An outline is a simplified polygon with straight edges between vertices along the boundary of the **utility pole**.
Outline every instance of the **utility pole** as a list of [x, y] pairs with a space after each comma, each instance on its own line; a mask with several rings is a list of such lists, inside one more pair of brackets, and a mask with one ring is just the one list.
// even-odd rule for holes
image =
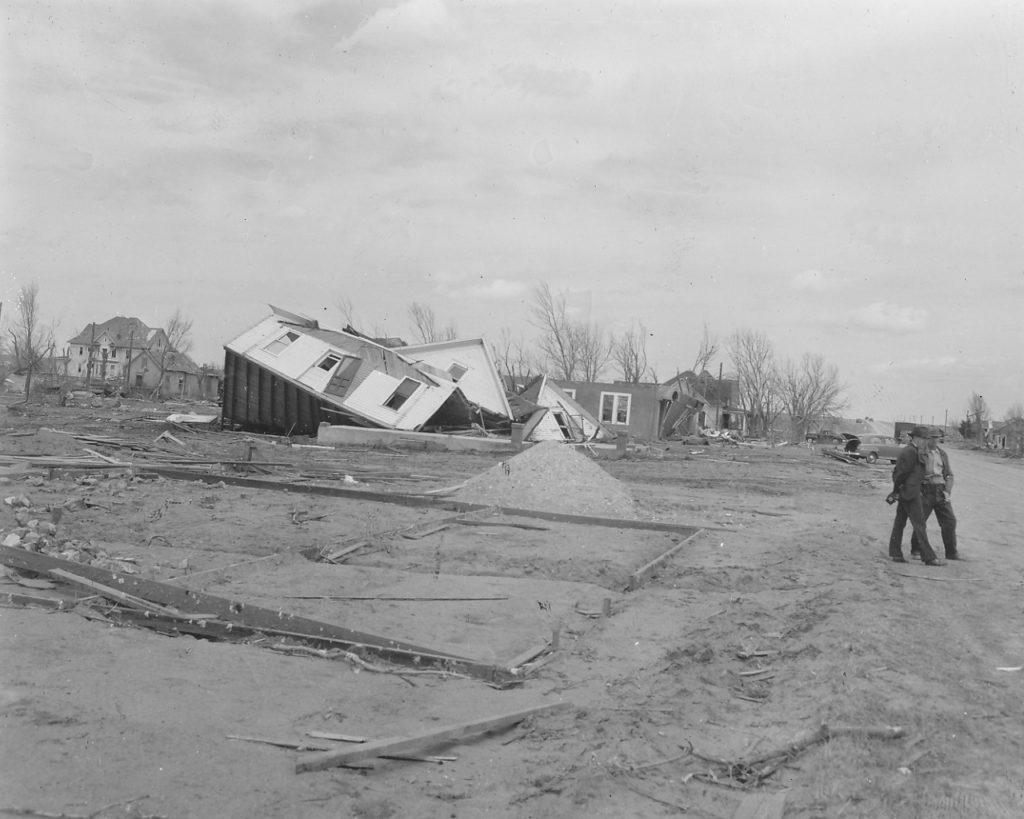
[[128, 357], [125, 372], [125, 394], [127, 397], [130, 393], [130, 376], [133, 351], [134, 327], [131, 328], [130, 335]]
[[91, 337], [88, 354], [87, 365], [87, 370], [86, 389], [91, 391], [92, 383], [92, 376], [93, 360], [95, 340], [95, 323], [91, 323]]
[[723, 399], [722, 392], [722, 379], [723, 365], [721, 362], [717, 388], [718, 395], [718, 399], [716, 403], [716, 430], [721, 430], [721, 416]]

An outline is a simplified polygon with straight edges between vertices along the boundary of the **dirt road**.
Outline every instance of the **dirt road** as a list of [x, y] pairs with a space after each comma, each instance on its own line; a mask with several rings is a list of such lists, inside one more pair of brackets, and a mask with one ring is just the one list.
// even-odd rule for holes
[[[968, 819], [1024, 816], [1024, 671], [1001, 670], [1024, 666], [1023, 468], [988, 454], [951, 449], [964, 562], [936, 569], [888, 561], [885, 551], [893, 510], [885, 504], [890, 467], [843, 464], [804, 446], [769, 449], [672, 446], [655, 458], [596, 462], [631, 491], [648, 518], [703, 530], [642, 588], [626, 592], [628, 573], [674, 545], [666, 533], [543, 522], [543, 528], [457, 527], [416, 540], [390, 537], [341, 566], [311, 562], [301, 551], [442, 516], [447, 512], [302, 494], [302, 475], [323, 475], [326, 462], [359, 472], [373, 491], [394, 491], [395, 475], [419, 476], [412, 490], [452, 485], [495, 466], [496, 457], [290, 448], [288, 440], [258, 442], [262, 460], [282, 462], [266, 479], [294, 481], [292, 492], [153, 478], [144, 466], [171, 450], [153, 450], [154, 425], [137, 407], [131, 415], [39, 410], [2, 422], [1, 453], [81, 455], [82, 443], [64, 432], [106, 436], [117, 445], [84, 444], [110, 457], [135, 459], [131, 477], [113, 469], [90, 483], [73, 475], [0, 476], [2, 498], [24, 494], [41, 520], [60, 506], [59, 537], [131, 559], [145, 577], [501, 664], [560, 630], [560, 649], [519, 687], [497, 691], [476, 680], [370, 672], [354, 664], [266, 651], [268, 641], [214, 642], [104, 624], [102, 606], [53, 613], [37, 608], [0, 608], [0, 807], [98, 819], [245, 817], [316, 819], [336, 816], [517, 819], [675, 816], [778, 816], [822, 819]], [[303, 752], [265, 742], [313, 743], [310, 731], [379, 739], [557, 702], [573, 707], [507, 731], [433, 750], [456, 759], [443, 764], [375, 759], [372, 769], [295, 773]], [[824, 723], [835, 726], [902, 726], [901, 740], [842, 738], [807, 749], [760, 781], [729, 766]], [[176, 433], [179, 457], [236, 461], [246, 446], [241, 435]], [[0, 503], [0, 539], [20, 529], [13, 508]], [[8, 576], [0, 591], [28, 591]]]

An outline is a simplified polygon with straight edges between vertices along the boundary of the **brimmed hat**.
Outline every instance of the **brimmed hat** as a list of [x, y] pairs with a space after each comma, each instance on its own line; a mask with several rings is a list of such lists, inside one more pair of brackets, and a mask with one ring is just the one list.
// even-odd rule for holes
[[942, 433], [937, 426], [934, 426], [929, 427], [929, 432], [928, 437], [933, 438], [941, 438], [943, 437]]
[[929, 427], [924, 425], [917, 425], [911, 429], [910, 434], [911, 437], [926, 438], [932, 437]]

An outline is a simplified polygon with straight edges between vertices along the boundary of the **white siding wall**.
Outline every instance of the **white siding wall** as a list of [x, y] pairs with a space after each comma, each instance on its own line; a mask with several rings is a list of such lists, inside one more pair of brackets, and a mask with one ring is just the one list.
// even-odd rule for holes
[[454, 385], [446, 385], [439, 387], [422, 387], [397, 411], [383, 405], [400, 385], [402, 379], [395, 378], [375, 370], [342, 402], [343, 406], [358, 414], [377, 421], [387, 426], [399, 429], [412, 430], [425, 423], [444, 402], [454, 389]]
[[497, 414], [508, 415], [509, 411], [505, 397], [503, 388], [495, 382], [493, 370], [480, 344], [474, 343], [461, 348], [450, 347], [434, 350], [420, 350], [414, 349], [404, 353], [414, 360], [421, 360], [430, 365], [447, 372], [454, 362], [470, 368], [457, 385], [467, 399]]

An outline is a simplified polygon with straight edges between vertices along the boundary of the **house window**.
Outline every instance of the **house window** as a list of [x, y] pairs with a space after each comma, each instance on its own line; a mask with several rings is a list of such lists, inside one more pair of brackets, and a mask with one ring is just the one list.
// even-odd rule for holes
[[573, 436], [569, 427], [568, 423], [564, 414], [560, 412], [554, 412], [553, 417], [562, 435], [565, 440], [571, 440]]
[[80, 362], [78, 365], [78, 373], [80, 374], [82, 371], [82, 366]]
[[342, 360], [341, 356], [334, 354], [328, 354], [317, 366], [321, 369], [330, 372]]
[[398, 410], [416, 391], [420, 387], [420, 382], [410, 378], [405, 378], [399, 386], [384, 404], [386, 406], [394, 410]]
[[81, 347], [79, 349], [79, 354], [81, 357], [84, 353], [84, 349], [85, 348]]
[[453, 363], [448, 369], [447, 371], [457, 384], [468, 371], [468, 368], [458, 363]]
[[574, 400], [576, 400], [576, 388], [563, 388], [563, 392], [568, 396]]
[[290, 331], [265, 346], [266, 351], [275, 355], [281, 352], [299, 338], [299, 334]]
[[624, 424], [629, 424], [630, 394], [616, 393], [601, 393], [601, 421], [605, 423]]

